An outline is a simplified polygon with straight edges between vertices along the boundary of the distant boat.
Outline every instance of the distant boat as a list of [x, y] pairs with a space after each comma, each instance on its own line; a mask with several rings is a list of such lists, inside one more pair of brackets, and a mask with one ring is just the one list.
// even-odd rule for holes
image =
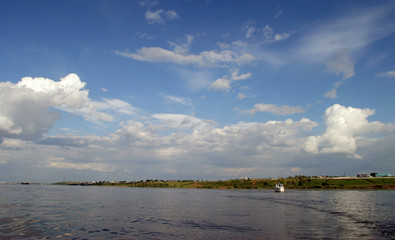
[[29, 185], [29, 182], [23, 182], [20, 184]]
[[275, 192], [284, 192], [285, 189], [283, 184], [279, 183], [277, 184], [276, 184], [275, 188]]

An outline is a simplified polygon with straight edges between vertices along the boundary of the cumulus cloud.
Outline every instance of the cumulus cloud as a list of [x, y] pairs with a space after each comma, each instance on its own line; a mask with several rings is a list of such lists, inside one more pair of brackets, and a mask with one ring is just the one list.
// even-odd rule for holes
[[121, 124], [122, 128], [113, 135], [118, 141], [122, 141], [129, 147], [131, 152], [142, 152], [142, 148], [148, 148], [152, 150], [143, 154], [151, 155], [150, 159], [155, 158], [161, 158], [161, 154], [166, 153], [168, 157], [173, 154], [173, 157], [183, 158], [187, 159], [196, 156], [206, 156], [209, 158], [215, 158], [219, 153], [229, 157], [233, 154], [240, 156], [246, 153], [245, 157], [259, 158], [263, 155], [271, 155], [275, 150], [271, 148], [283, 147], [296, 148], [303, 147], [297, 139], [298, 135], [309, 131], [318, 124], [307, 119], [303, 119], [296, 121], [289, 119], [285, 121], [271, 121], [264, 123], [247, 123], [243, 122], [233, 125], [216, 128], [212, 121], [201, 119], [191, 116], [179, 114], [156, 114], [151, 117], [156, 121], [144, 124], [134, 121], [130, 121]]
[[[149, 176], [166, 177], [198, 177], [207, 176], [215, 178], [219, 176], [236, 177], [241, 175], [256, 176], [279, 174], [281, 176], [285, 172], [292, 174], [308, 171], [308, 167], [304, 166], [303, 161], [295, 163], [295, 159], [321, 159], [315, 154], [324, 153], [332, 159], [339, 159], [339, 154], [345, 154], [356, 157], [355, 150], [359, 146], [363, 147], [363, 155], [380, 145], [372, 139], [361, 139], [363, 134], [380, 131], [385, 142], [393, 137], [395, 130], [395, 125], [369, 122], [365, 119], [375, 112], [369, 109], [347, 108], [336, 104], [327, 110], [324, 116], [326, 130], [321, 136], [310, 136], [312, 129], [319, 124], [304, 117], [297, 121], [290, 119], [283, 121], [251, 122], [240, 122], [232, 125], [218, 126], [215, 122], [189, 115], [177, 114], [157, 114], [144, 118], [144, 121], [132, 120], [119, 123], [119, 129], [107, 136], [76, 136], [72, 135], [52, 137], [47, 137], [37, 143], [6, 138], [0, 146], [2, 157], [6, 163], [9, 159], [20, 159], [26, 163], [50, 168], [75, 169], [94, 172], [96, 178], [102, 172], [112, 172], [122, 180], [133, 172], [134, 178], [143, 179]], [[387, 153], [391, 146], [388, 142], [382, 151]], [[25, 161], [27, 155], [34, 159], [34, 163]], [[38, 146], [41, 151], [36, 151]]]
[[337, 75], [342, 75], [343, 79], [347, 79], [351, 77], [355, 74], [354, 68], [354, 64], [355, 64], [352, 60], [349, 54], [349, 49], [340, 49], [335, 51], [330, 55], [328, 60], [326, 64], [327, 68], [327, 72], [328, 71]]
[[91, 101], [88, 96], [88, 90], [84, 89], [86, 83], [82, 82], [76, 74], [70, 74], [58, 82], [45, 78], [36, 78], [26, 77], [17, 83], [5, 82], [0, 82], [0, 137], [12, 137], [31, 140], [39, 139], [43, 134], [53, 127], [55, 121], [60, 119], [60, 113], [54, 110], [58, 109], [75, 114], [81, 115], [86, 119], [92, 121], [113, 121], [113, 117], [101, 110], [111, 110], [131, 115], [134, 110], [128, 103], [115, 99], [106, 99], [102, 102]]
[[241, 122], [237, 124], [222, 127], [218, 127], [211, 121], [187, 115], [173, 114], [157, 114], [142, 122], [132, 120], [120, 123], [120, 128], [108, 137], [92, 136], [75, 136], [49, 137], [39, 143], [40, 151], [32, 151], [38, 146], [31, 142], [20, 142], [17, 146], [24, 146], [22, 150], [6, 149], [0, 145], [5, 155], [5, 161], [9, 160], [8, 154], [13, 154], [12, 159], [19, 158], [24, 159], [26, 155], [32, 156], [35, 165], [50, 168], [87, 170], [85, 171], [94, 171], [96, 178], [100, 172], [116, 172], [117, 176], [130, 176], [131, 171], [135, 177], [142, 178], [149, 172], [153, 172], [157, 176], [165, 170], [171, 169], [171, 176], [177, 175], [192, 176], [198, 171], [200, 176], [209, 169], [215, 171], [214, 176], [236, 176], [242, 173], [250, 175], [262, 171], [262, 165], [274, 158], [280, 149], [282, 156], [293, 153], [302, 147], [300, 138], [311, 130], [317, 124], [307, 119], [296, 121], [289, 119], [285, 121], [271, 121], [264, 123], [249, 123]]
[[362, 109], [350, 107], [346, 107], [336, 104], [327, 109], [323, 117], [326, 128], [325, 132], [320, 136], [310, 136], [306, 142], [304, 149], [308, 152], [313, 153], [340, 153], [347, 154], [356, 158], [360, 158], [362, 157], [356, 154], [357, 148], [357, 138], [368, 132], [376, 132], [381, 130], [385, 126], [379, 122], [370, 122], [366, 119], [375, 113], [375, 111], [371, 109]]
[[231, 76], [223, 76], [223, 77], [216, 80], [209, 86], [209, 89], [216, 90], [225, 91], [229, 91], [231, 88], [231, 83], [241, 80], [245, 80], [251, 77], [251, 73], [247, 73], [241, 74], [239, 76], [239, 71], [240, 70], [236, 69], [231, 72]]
[[240, 110], [241, 112], [253, 115], [257, 112], [269, 112], [276, 115], [286, 115], [305, 112], [305, 110], [301, 107], [297, 106], [295, 107], [286, 105], [280, 106], [272, 104], [264, 104], [260, 103], [254, 105], [254, 108], [247, 110]]
[[395, 77], [395, 70], [392, 71], [384, 72], [382, 72], [377, 74], [377, 76], [382, 77]]

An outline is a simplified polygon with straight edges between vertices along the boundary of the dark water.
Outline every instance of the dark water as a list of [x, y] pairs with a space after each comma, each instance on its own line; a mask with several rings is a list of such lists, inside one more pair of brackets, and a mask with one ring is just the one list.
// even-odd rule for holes
[[395, 239], [395, 191], [296, 191], [289, 190], [284, 193], [274, 193], [274, 191], [238, 190], [163, 189], [102, 187], [19, 185], [0, 185], [0, 239]]

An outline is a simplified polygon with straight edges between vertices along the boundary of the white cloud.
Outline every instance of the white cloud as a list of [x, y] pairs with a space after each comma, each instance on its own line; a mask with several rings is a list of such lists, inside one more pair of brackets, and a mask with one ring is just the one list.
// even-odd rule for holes
[[218, 42], [217, 45], [222, 49], [232, 49], [236, 50], [245, 49], [248, 47], [248, 43], [240, 40], [236, 41], [234, 41], [230, 43]]
[[192, 101], [190, 98], [178, 97], [169, 95], [165, 95], [167, 96], [164, 96], [164, 99], [168, 102], [182, 105], [187, 106], [191, 106], [192, 104], [193, 106]]
[[201, 67], [210, 67], [228, 65], [243, 65], [249, 63], [254, 60], [254, 56], [250, 54], [245, 53], [240, 55], [234, 52], [229, 50], [217, 51], [203, 51], [197, 55], [193, 54], [181, 54], [174, 51], [167, 50], [159, 47], [144, 47], [135, 51], [137, 53], [133, 53], [117, 51], [116, 52], [118, 55], [140, 61], [157, 62], [161, 62], [172, 63], [182, 65], [195, 65]]
[[145, 33], [139, 32], [138, 32], [134, 35], [140, 38], [148, 40], [152, 40], [156, 38], [157, 36], [155, 35], [144, 32]]
[[263, 32], [263, 36], [265, 40], [271, 40], [272, 38], [272, 34], [273, 36], [274, 31], [269, 25], [265, 25], [265, 26], [262, 31]]
[[237, 97], [237, 98], [241, 100], [242, 99], [246, 98], [247, 96], [243, 93], [239, 93]]
[[328, 71], [337, 75], [342, 75], [343, 79], [347, 79], [351, 77], [355, 74], [354, 67], [354, 63], [349, 55], [349, 50], [347, 49], [340, 49], [335, 51], [330, 55], [328, 60], [326, 64], [327, 68], [327, 72]]
[[147, 22], [147, 23], [151, 24], [156, 23], [162, 23], [163, 21], [163, 19], [161, 15], [164, 11], [163, 9], [160, 9], [153, 12], [151, 10], [147, 10], [145, 14], [145, 18]]
[[58, 82], [56, 82], [50, 79], [25, 77], [17, 83], [5, 82], [0, 82], [0, 137], [11, 137], [34, 140], [38, 139], [54, 125], [54, 122], [60, 118], [60, 114], [53, 109], [58, 109], [82, 116], [86, 119], [92, 121], [113, 121], [113, 117], [107, 113], [100, 110], [110, 110], [117, 111], [121, 113], [132, 114], [135, 109], [125, 102], [115, 99], [106, 99], [102, 102], [91, 101], [88, 96], [88, 90], [84, 90], [86, 83], [80, 81], [80, 78], [75, 74], [70, 74]]
[[173, 10], [168, 10], [170, 11], [166, 11], [165, 14], [166, 18], [170, 20], [177, 19], [179, 18], [178, 14]]
[[[122, 123], [122, 128], [114, 135], [118, 141], [122, 141], [133, 144], [130, 151], [141, 152], [135, 148], [151, 148], [151, 152], [145, 154], [155, 154], [161, 152], [170, 151], [181, 157], [189, 158], [196, 155], [201, 156], [214, 156], [216, 152], [221, 152], [226, 155], [234, 153], [241, 154], [245, 154], [256, 159], [255, 156], [265, 153], [272, 153], [270, 148], [275, 147], [304, 147], [297, 140], [297, 135], [310, 130], [318, 124], [307, 119], [303, 119], [296, 121], [289, 119], [285, 121], [270, 121], [266, 123], [246, 123], [242, 122], [221, 128], [215, 128], [214, 123], [211, 121], [200, 119], [192, 116], [180, 114], [156, 114], [152, 116], [154, 122], [144, 125], [138, 122], [132, 121], [127, 122], [126, 124]], [[165, 130], [166, 136], [159, 133]], [[183, 151], [174, 151], [171, 149], [179, 149]]]
[[205, 121], [201, 119], [192, 116], [181, 114], [155, 114], [151, 116], [154, 117], [152, 118], [159, 120], [162, 126], [165, 126], [170, 129], [187, 130], [204, 129], [212, 125], [212, 121]]
[[229, 91], [231, 88], [231, 83], [232, 83], [236, 81], [248, 79], [251, 75], [251, 73], [247, 73], [241, 74], [239, 76], [239, 71], [238, 69], [231, 71], [231, 76], [223, 76], [223, 77], [216, 80], [209, 86], [209, 89], [216, 90], [225, 91]]
[[246, 33], [245, 37], [248, 38], [252, 38], [253, 35], [256, 30], [255, 25], [254, 27], [255, 23], [255, 22], [251, 20], [247, 20], [244, 24], [244, 25], [243, 29]]
[[327, 98], [329, 98], [333, 99], [338, 97], [337, 94], [337, 90], [338, 89], [334, 88], [332, 89], [323, 95]]
[[50, 160], [46, 167], [52, 168], [69, 169], [82, 170], [86, 170], [104, 172], [113, 172], [114, 170], [112, 166], [108, 164], [104, 164], [95, 162], [91, 163], [78, 163], [66, 162], [55, 160]]
[[323, 95], [327, 98], [329, 98], [333, 99], [338, 97], [337, 94], [337, 89], [343, 82], [344, 81], [339, 81], [335, 83], [333, 89], [332, 89]]
[[389, 22], [382, 21], [393, 11], [393, 6], [389, 6], [385, 4], [378, 7], [374, 7], [360, 10], [356, 10], [351, 13], [347, 12], [347, 15], [338, 18], [326, 23], [318, 25], [312, 29], [304, 38], [301, 48], [299, 49], [300, 55], [313, 60], [324, 60], [331, 54], [340, 49], [348, 49], [353, 50], [364, 46], [372, 42], [382, 38], [394, 32], [395, 30], [395, 26]]
[[159, 1], [140, 1], [140, 6], [144, 6], [153, 7], [159, 4]]
[[276, 115], [286, 115], [305, 112], [306, 111], [302, 107], [296, 106], [298, 107], [289, 106], [287, 105], [279, 106], [272, 104], [264, 104], [260, 103], [254, 105], [254, 108], [247, 110], [241, 110], [241, 112], [253, 115], [254, 114], [257, 112], [269, 112]]
[[274, 39], [272, 40], [277, 41], [281, 41], [286, 39], [290, 37], [290, 34], [288, 33], [285, 33], [281, 34], [275, 34]]
[[174, 50], [175, 53], [183, 55], [187, 55], [189, 53], [190, 47], [191, 44], [194, 39], [195, 38], [191, 35], [186, 35], [186, 43], [182, 44], [177, 44], [169, 41], [170, 46], [172, 46]]
[[255, 27], [250, 26], [250, 28], [249, 26], [246, 32], [246, 38], [251, 38], [253, 33], [255, 32]]
[[213, 79], [212, 73], [208, 70], [202, 69], [177, 69], [182, 79], [185, 79], [185, 83], [187, 88], [193, 91], [198, 91], [207, 88], [211, 83], [211, 79]]
[[135, 114], [138, 109], [135, 108], [128, 103], [119, 99], [110, 99], [104, 98], [103, 97], [102, 102], [92, 102], [92, 105], [96, 106], [93, 108], [99, 111], [107, 110], [111, 110], [124, 114], [131, 115]]
[[250, 168], [226, 168], [222, 171], [225, 173], [221, 175], [224, 176], [244, 176], [250, 174], [250, 173], [255, 171], [259, 169], [256, 167], [252, 167]]
[[121, 121], [120, 126], [122, 127], [113, 134], [113, 138], [118, 141], [124, 141], [130, 144], [134, 144], [135, 141], [140, 142], [140, 146], [148, 144], [155, 138], [155, 131], [146, 127], [143, 123], [142, 123], [135, 121], [130, 120], [125, 123]]
[[151, 24], [158, 23], [162, 23], [164, 22], [164, 18], [170, 20], [178, 19], [179, 17], [177, 13], [173, 10], [165, 11], [163, 9], [159, 9], [155, 11], [150, 11], [152, 10], [148, 9], [145, 14], [145, 18], [147, 22], [147, 23]]
[[395, 77], [395, 70], [392, 71], [384, 72], [382, 72], [377, 74], [377, 76], [382, 77]]
[[[334, 161], [339, 163], [339, 154], [345, 154], [357, 157], [352, 143], [354, 138], [356, 146], [363, 146], [363, 156], [373, 150], [383, 152], [384, 156], [392, 146], [388, 142], [384, 148], [376, 149], [380, 142], [373, 139], [362, 138], [362, 134], [381, 131], [382, 142], [388, 141], [388, 136], [392, 137], [395, 131], [395, 125], [366, 121], [366, 117], [373, 114], [373, 110], [368, 109], [348, 108], [335, 104], [327, 110], [324, 118], [327, 129], [321, 136], [308, 136], [317, 123], [305, 118], [296, 121], [289, 119], [282, 121], [252, 122], [240, 122], [236, 124], [219, 127], [212, 121], [188, 115], [178, 114], [155, 114], [141, 122], [134, 120], [120, 123], [119, 129], [108, 136], [75, 136], [70, 134], [65, 136], [50, 137], [38, 144], [29, 141], [11, 140], [6, 137], [0, 146], [3, 162], [17, 159], [24, 164], [37, 165], [49, 168], [70, 169], [79, 169], [84, 174], [94, 170], [94, 178], [100, 178], [100, 172], [111, 172], [121, 180], [127, 179], [132, 171], [134, 178], [143, 179], [148, 176], [176, 178], [183, 177], [203, 177], [207, 176], [217, 179], [219, 175], [228, 177], [274, 175], [295, 174], [301, 171], [308, 172], [309, 167], [304, 166], [303, 160], [296, 163], [295, 159], [313, 159], [318, 162], [323, 157], [311, 153], [325, 153]], [[355, 161], [351, 157], [341, 161]], [[30, 156], [28, 161], [25, 156]], [[324, 158], [325, 163], [329, 160]]]
[[[281, 41], [286, 39], [290, 37], [291, 36], [289, 33], [285, 33], [279, 34], [279, 33], [274, 34], [274, 32], [274, 31], [269, 25], [265, 25], [265, 26], [262, 30], [264, 42], [271, 43]], [[273, 33], [274, 35], [273, 37]]]
[[338, 104], [335, 104], [327, 109], [323, 117], [326, 128], [326, 131], [320, 136], [310, 136], [305, 145], [305, 151], [312, 153], [341, 153], [356, 157], [357, 159], [362, 157], [356, 154], [357, 148], [357, 138], [366, 133], [380, 131], [384, 126], [384, 124], [377, 122], [370, 122], [366, 119], [375, 113], [375, 111], [371, 109], [362, 109], [342, 106]]
[[300, 173], [302, 169], [299, 167], [293, 167], [289, 170], [292, 172], [296, 174]]
[[[7, 162], [9, 158], [9, 154], [13, 154], [12, 159], [25, 159], [26, 155], [30, 155], [34, 165], [50, 168], [88, 170], [86, 171], [95, 171], [96, 178], [100, 172], [115, 172], [116, 176], [127, 176], [132, 171], [135, 177], [142, 178], [148, 172], [152, 172], [157, 176], [165, 169], [172, 169], [172, 173], [182, 173], [186, 176], [196, 176], [196, 170], [200, 172], [198, 176], [210, 169], [215, 170], [214, 176], [231, 176], [243, 173], [248, 174], [260, 173], [265, 165], [280, 152], [282, 157], [292, 154], [303, 146], [299, 138], [307, 133], [317, 124], [307, 119], [302, 119], [298, 121], [271, 121], [264, 123], [242, 123], [216, 128], [213, 122], [187, 115], [175, 114], [156, 114], [144, 122], [130, 121], [121, 123], [119, 130], [107, 137], [91, 136], [83, 137], [70, 135], [62, 137], [60, 142], [53, 138], [39, 144], [40, 151], [35, 150], [38, 146], [30, 142], [24, 142], [17, 144], [21, 150], [4, 149], [0, 144]], [[68, 144], [64, 147], [65, 141], [73, 144]], [[26, 164], [33, 164], [24, 160]], [[80, 142], [84, 144], [74, 144]]]
[[280, 8], [276, 14], [275, 13], [274, 19], [278, 19], [281, 14], [282, 14], [282, 10]]

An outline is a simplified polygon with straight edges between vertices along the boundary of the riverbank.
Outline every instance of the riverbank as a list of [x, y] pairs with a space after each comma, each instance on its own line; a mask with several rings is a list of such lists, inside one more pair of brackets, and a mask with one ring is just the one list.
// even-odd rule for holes
[[87, 182], [64, 182], [54, 183], [57, 185], [77, 185], [100, 186], [136, 187], [169, 188], [193, 188], [216, 189], [273, 189], [276, 183], [283, 183], [286, 189], [395, 189], [395, 178], [391, 177], [375, 178], [377, 177], [359, 178], [320, 178], [301, 176], [275, 179], [240, 179], [216, 181], [205, 181], [183, 180], [146, 180], [127, 182], [126, 181], [114, 182], [103, 181], [86, 183]]

